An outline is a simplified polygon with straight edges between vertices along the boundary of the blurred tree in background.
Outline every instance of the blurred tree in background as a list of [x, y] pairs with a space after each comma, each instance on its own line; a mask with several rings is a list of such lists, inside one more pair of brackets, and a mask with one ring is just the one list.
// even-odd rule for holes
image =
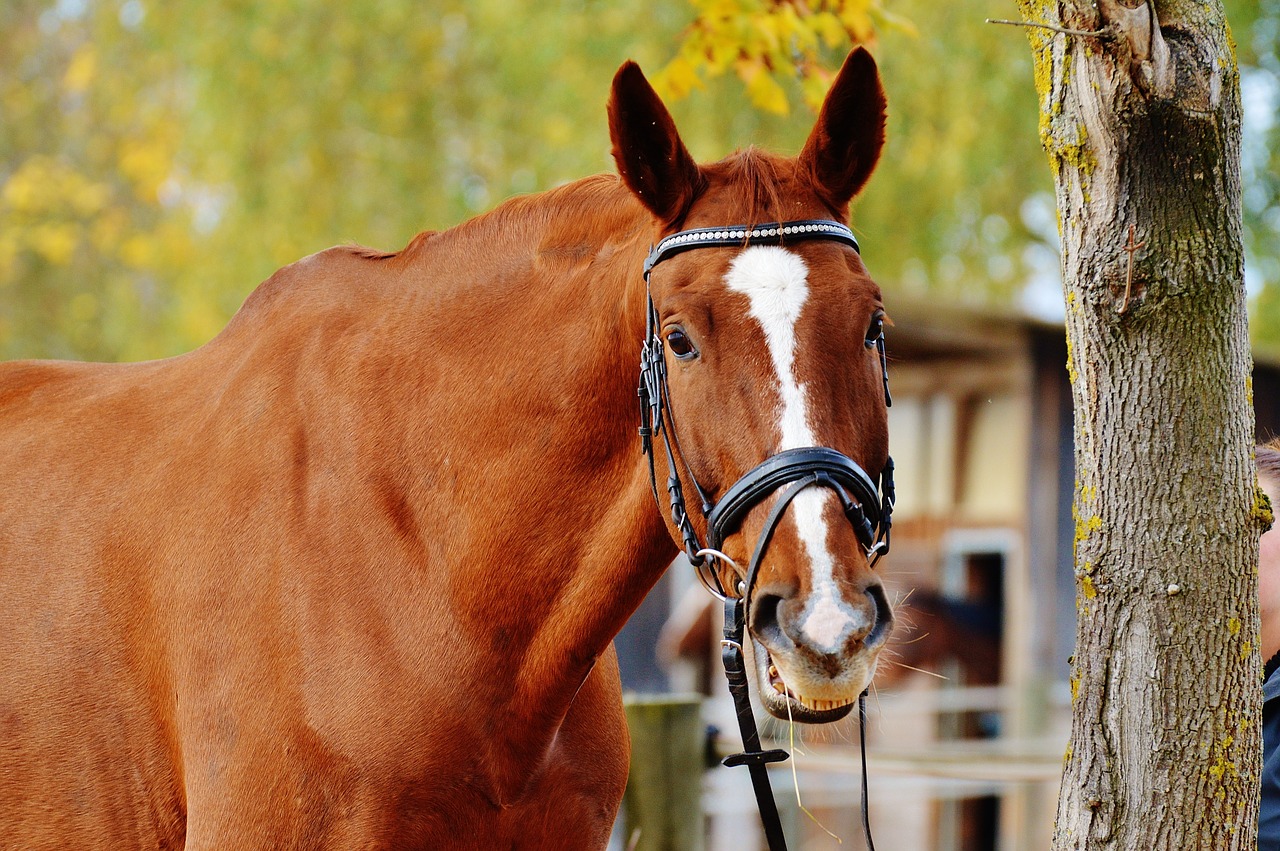
[[[1061, 302], [1052, 186], [1039, 149], [1030, 62], [1022, 35], [983, 22], [1015, 11], [1006, 0], [838, 0], [804, 3], [781, 0], [574, 0], [521, 4], [505, 0], [381, 0], [377, 2], [269, 0], [5, 0], [0, 15], [0, 357], [135, 359], [171, 355], [197, 346], [216, 333], [256, 284], [281, 265], [343, 240], [397, 249], [421, 229], [446, 227], [514, 195], [612, 168], [603, 107], [612, 73], [625, 58], [636, 58], [662, 86], [694, 155], [715, 160], [748, 143], [794, 154], [811, 122], [806, 112], [854, 39], [873, 42], [891, 100], [888, 155], [853, 215], [871, 267], [889, 294], [1006, 307]], [[1280, 0], [1228, 2], [1251, 115], [1263, 115], [1246, 138], [1246, 216], [1259, 339], [1280, 342], [1280, 188], [1277, 184]]]

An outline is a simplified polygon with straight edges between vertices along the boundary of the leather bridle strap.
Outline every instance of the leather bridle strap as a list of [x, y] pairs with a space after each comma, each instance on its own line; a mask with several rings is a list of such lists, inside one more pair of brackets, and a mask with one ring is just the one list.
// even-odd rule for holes
[[799, 220], [763, 224], [750, 227], [738, 225], [722, 228], [708, 228], [684, 230], [666, 237], [653, 246], [644, 263], [644, 276], [647, 280], [653, 267], [663, 260], [690, 249], [706, 247], [746, 247], [754, 245], [775, 245], [811, 239], [822, 239], [842, 242], [860, 253], [860, 247], [856, 238], [847, 226], [831, 220]]
[[743, 752], [725, 757], [721, 762], [725, 767], [747, 766], [749, 771], [763, 826], [770, 851], [786, 851], [786, 843], [767, 771], [767, 764], [788, 760], [789, 754], [783, 749], [762, 750], [749, 695], [749, 688], [743, 644], [745, 631], [744, 597], [726, 597], [725, 602], [725, 624], [722, 645], [722, 660], [744, 748]]
[[709, 548], [719, 549], [726, 537], [734, 532], [749, 511], [782, 486], [813, 474], [822, 474], [828, 485], [840, 498], [842, 506], [860, 541], [867, 550], [872, 550], [876, 543], [876, 530], [885, 524], [885, 506], [881, 502], [879, 490], [864, 470], [847, 456], [830, 448], [822, 447], [801, 447], [782, 451], [768, 458], [742, 476], [716, 503], [707, 518]]

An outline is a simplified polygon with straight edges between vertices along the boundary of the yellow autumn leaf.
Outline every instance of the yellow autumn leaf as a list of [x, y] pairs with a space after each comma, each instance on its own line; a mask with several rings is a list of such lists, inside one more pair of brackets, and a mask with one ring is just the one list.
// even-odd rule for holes
[[738, 36], [723, 30], [719, 30], [708, 34], [706, 42], [706, 52], [708, 63], [708, 69], [713, 73], [721, 73], [731, 65], [739, 56], [743, 48], [744, 39]]
[[763, 52], [770, 53], [778, 51], [781, 45], [783, 27], [782, 22], [778, 16], [768, 13], [753, 16], [749, 19], [751, 35], [757, 37], [750, 40], [760, 46]]
[[53, 266], [64, 266], [69, 263], [78, 243], [77, 227], [69, 223], [61, 222], [46, 222], [32, 228], [27, 238], [32, 249]]
[[739, 77], [743, 80], [752, 103], [760, 109], [779, 115], [789, 114], [789, 106], [785, 92], [775, 79], [760, 63], [750, 62], [740, 62], [738, 66]]
[[64, 74], [62, 82], [65, 90], [72, 94], [79, 94], [87, 89], [96, 75], [97, 56], [96, 51], [92, 45], [83, 45], [72, 57]]
[[829, 11], [822, 11], [812, 16], [808, 21], [814, 32], [828, 48], [834, 48], [846, 41], [847, 34], [838, 17]]
[[680, 99], [686, 96], [696, 87], [701, 87], [702, 83], [692, 62], [682, 56], [677, 56], [656, 74], [653, 81], [654, 87], [662, 98]]
[[783, 4], [772, 14], [776, 22], [776, 31], [782, 41], [786, 42], [790, 49], [805, 53], [817, 45], [813, 21], [815, 16], [810, 12], [802, 16], [795, 5]]
[[747, 0], [704, 0], [693, 4], [702, 9], [701, 16], [703, 17], [727, 20], [738, 18], [748, 13], [758, 10], [762, 5], [759, 1]]
[[874, 35], [874, 22], [871, 15], [871, 3], [866, 0], [843, 0], [840, 5], [839, 18], [842, 25], [855, 43], [870, 42]]

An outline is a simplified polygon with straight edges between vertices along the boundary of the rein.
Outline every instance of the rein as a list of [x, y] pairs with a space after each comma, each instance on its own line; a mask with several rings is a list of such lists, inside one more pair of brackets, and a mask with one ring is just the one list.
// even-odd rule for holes
[[[744, 655], [745, 626], [755, 578], [776, 526], [795, 497], [807, 487], [823, 487], [833, 491], [873, 566], [889, 551], [891, 520], [894, 501], [893, 463], [890, 457], [876, 482], [850, 457], [828, 447], [805, 447], [783, 450], [750, 469], [714, 503], [698, 482], [679, 444], [669, 392], [660, 323], [649, 286], [650, 272], [662, 261], [692, 248], [773, 245], [816, 239], [837, 241], [859, 251], [858, 242], [847, 226], [830, 220], [806, 220], [758, 225], [686, 230], [665, 237], [652, 248], [643, 264], [647, 295], [646, 334], [641, 354], [639, 387], [642, 451], [648, 458], [652, 492], [661, 509], [656, 478], [653, 437], [661, 436], [668, 462], [667, 485], [672, 519], [681, 536], [684, 549], [702, 584], [725, 603], [725, 625], [722, 658], [744, 745], [744, 752], [724, 758], [724, 766], [748, 766], [770, 851], [785, 851], [786, 845], [766, 766], [790, 758], [785, 749], [762, 750], [751, 704]], [[761, 532], [744, 578], [738, 582], [735, 596], [727, 593], [707, 557], [716, 560], [723, 540], [736, 531], [748, 512], [783, 487]], [[680, 455], [707, 523], [707, 542], [702, 546], [689, 518], [675, 456]], [[865, 691], [858, 701], [862, 763], [862, 817], [868, 848], [874, 851], [867, 812], [867, 776], [865, 746]], [[886, 404], [890, 404], [884, 329], [865, 345], [879, 350]]]

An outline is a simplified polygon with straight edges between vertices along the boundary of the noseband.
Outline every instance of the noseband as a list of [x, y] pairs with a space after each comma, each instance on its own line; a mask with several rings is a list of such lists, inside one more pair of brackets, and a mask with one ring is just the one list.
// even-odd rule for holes
[[[668, 490], [672, 519], [683, 540], [684, 550], [705, 587], [726, 603], [723, 660], [746, 751], [726, 758], [724, 765], [748, 765], [771, 851], [785, 851], [786, 846], [765, 766], [789, 758], [784, 750], [762, 751], [751, 707], [743, 653], [744, 629], [755, 578], [773, 532], [791, 502], [805, 488], [819, 486], [834, 491], [872, 566], [889, 550], [892, 511], [895, 497], [892, 458], [887, 459], [878, 484], [851, 458], [829, 447], [806, 447], [783, 450], [759, 463], [730, 487], [714, 505], [697, 480], [679, 444], [670, 397], [659, 319], [649, 287], [650, 271], [664, 259], [695, 248], [773, 246], [818, 239], [839, 242], [859, 251], [858, 241], [846, 225], [826, 220], [807, 220], [759, 225], [686, 230], [665, 237], [652, 248], [643, 264], [647, 293], [646, 335], [641, 355], [639, 387], [642, 452], [648, 457], [653, 498], [659, 503], [652, 438], [661, 435], [668, 462]], [[736, 595], [727, 594], [708, 559], [716, 560], [725, 539], [738, 530], [749, 511], [782, 488], [787, 488], [774, 503], [752, 553], [746, 575], [737, 584]], [[707, 546], [701, 546], [687, 512], [675, 455], [679, 455], [700, 501], [707, 528]], [[863, 820], [868, 846], [873, 851], [866, 805], [865, 705], [861, 696], [858, 707], [863, 737]], [[865, 343], [879, 352], [886, 405], [890, 405], [884, 332]]]

